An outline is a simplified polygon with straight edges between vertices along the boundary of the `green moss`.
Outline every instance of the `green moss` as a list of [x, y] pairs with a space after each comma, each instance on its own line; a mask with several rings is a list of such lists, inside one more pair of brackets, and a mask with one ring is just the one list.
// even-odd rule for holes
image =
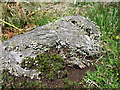
[[42, 78], [48, 78], [46, 79], [52, 80], [56, 78], [60, 78], [66, 76], [67, 75], [67, 71], [63, 70], [65, 66], [64, 59], [59, 56], [60, 55], [54, 54], [42, 54], [38, 55], [34, 58], [26, 57], [26, 59], [22, 61], [21, 66], [22, 68], [31, 69], [37, 69], [40, 73], [41, 71], [44, 77]]
[[2, 75], [3, 82], [2, 86], [3, 90], [5, 88], [37, 88], [35, 87], [40, 88], [46, 88], [47, 86], [48, 85], [43, 85], [41, 81], [37, 80], [33, 80], [29, 78], [23, 77], [15, 77], [15, 76], [10, 74], [9, 72], [8, 74], [8, 70], [4, 70], [3, 74]]

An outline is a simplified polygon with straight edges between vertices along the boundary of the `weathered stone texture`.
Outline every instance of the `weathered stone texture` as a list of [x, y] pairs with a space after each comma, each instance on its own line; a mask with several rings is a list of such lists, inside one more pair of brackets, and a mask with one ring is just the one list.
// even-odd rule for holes
[[[2, 59], [3, 59], [7, 62], [6, 67], [7, 68], [9, 69], [11, 73], [19, 76], [23, 75], [26, 76], [39, 78], [37, 77], [39, 73], [35, 70], [26, 70], [20, 67], [21, 66], [17, 63], [20, 63], [22, 59], [26, 56], [34, 57], [38, 54], [42, 53], [48, 50], [52, 47], [54, 47], [59, 51], [59, 55], [65, 58], [67, 63], [71, 63], [71, 65], [77, 64], [80, 68], [83, 68], [90, 65], [91, 63], [91, 61], [85, 59], [86, 56], [95, 55], [99, 53], [100, 49], [100, 44], [99, 46], [100, 40], [100, 33], [97, 26], [91, 21], [88, 19], [84, 17], [80, 16], [67, 16], [58, 20], [53, 23], [50, 23], [46, 25], [38, 27], [24, 34], [18, 35], [8, 40], [3, 43], [4, 54]], [[69, 52], [66, 52], [62, 49], [67, 48]]]

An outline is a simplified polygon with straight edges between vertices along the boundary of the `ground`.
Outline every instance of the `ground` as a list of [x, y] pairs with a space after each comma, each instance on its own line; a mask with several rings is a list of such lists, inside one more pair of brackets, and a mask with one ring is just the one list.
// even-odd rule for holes
[[[89, 71], [95, 71], [95, 67], [94, 66], [90, 66], [92, 67], [89, 67], [82, 69], [77, 68], [73, 67], [65, 67], [65, 70], [69, 71], [68, 72], [68, 76], [66, 76], [63, 78], [59, 78], [51, 81], [47, 79], [42, 79], [41, 81], [36, 79], [31, 79], [27, 77], [17, 77], [12, 75], [6, 71], [4, 71], [4, 80], [6, 76], [6, 78], [7, 78], [4, 83], [3, 88], [26, 88], [30, 87], [32, 88], [36, 88], [37, 85], [37, 87], [48, 88], [68, 88], [66, 87], [71, 88], [84, 88], [85, 85], [82, 83], [81, 82], [84, 75], [86, 75], [86, 73], [84, 72]], [[38, 82], [39, 84], [36, 83]], [[8, 73], [8, 77], [7, 75]]]

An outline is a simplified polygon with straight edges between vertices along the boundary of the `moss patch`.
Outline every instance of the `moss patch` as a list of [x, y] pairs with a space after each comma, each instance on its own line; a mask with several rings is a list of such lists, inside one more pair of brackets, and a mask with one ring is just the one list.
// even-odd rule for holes
[[9, 70], [4, 70], [2, 75], [3, 83], [2, 87], [5, 88], [37, 88], [35, 87], [40, 88], [44, 88], [48, 85], [44, 84], [44, 86], [41, 81], [35, 79], [31, 79], [27, 77], [17, 77], [13, 75], [12, 75], [7, 71]]
[[66, 65], [65, 66], [64, 59], [59, 56], [60, 55], [54, 54], [44, 54], [46, 53], [38, 55], [34, 58], [27, 57], [22, 61], [21, 66], [22, 68], [27, 69], [36, 69], [40, 72], [42, 72], [42, 78], [45, 78], [50, 80], [54, 80], [56, 78], [61, 78], [67, 76], [67, 71], [65, 70], [64, 69]]

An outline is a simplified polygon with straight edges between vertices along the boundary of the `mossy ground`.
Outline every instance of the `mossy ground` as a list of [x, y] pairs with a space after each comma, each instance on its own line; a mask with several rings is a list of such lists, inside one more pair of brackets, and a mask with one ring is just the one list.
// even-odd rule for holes
[[9, 70], [4, 70], [3, 75], [3, 83], [2, 85], [3, 89], [8, 88], [83, 88], [85, 84], [84, 82], [84, 84], [81, 82], [82, 78], [85, 74], [85, 71], [92, 71], [96, 69], [93, 67], [82, 69], [84, 70], [69, 67], [65, 67], [65, 69], [67, 72], [67, 76], [60, 78], [52, 79], [52, 80], [48, 78], [43, 78], [40, 80], [33, 78], [35, 79], [31, 79], [28, 77], [17, 77], [13, 75], [12, 75], [7, 71]]
[[21, 62], [21, 67], [27, 69], [36, 69], [39, 71], [37, 72], [42, 72], [42, 76], [44, 76], [43, 78], [45, 79], [46, 78], [50, 80], [54, 80], [55, 78], [59, 78], [66, 77], [67, 75], [67, 71], [65, 70], [64, 69], [66, 65], [65, 66], [64, 59], [59, 56], [60, 55], [54, 54], [44, 54], [46, 53], [38, 55], [34, 58], [26, 57], [25, 60], [23, 60], [22, 64]]
[[35, 87], [40, 88], [44, 88], [46, 87], [45, 83], [44, 86], [40, 80], [32, 79], [31, 79], [27, 77], [17, 77], [13, 75], [12, 75], [7, 71], [9, 70], [4, 70], [3, 73], [3, 86], [2, 84], [3, 89], [6, 88], [37, 88]]

